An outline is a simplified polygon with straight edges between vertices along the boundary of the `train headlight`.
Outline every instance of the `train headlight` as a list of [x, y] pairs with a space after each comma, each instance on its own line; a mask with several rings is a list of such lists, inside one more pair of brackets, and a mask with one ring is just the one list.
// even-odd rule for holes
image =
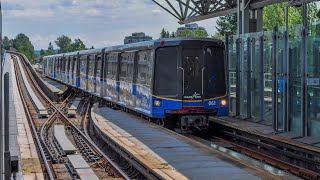
[[160, 107], [161, 105], [161, 100], [154, 100], [154, 106], [156, 107]]
[[221, 103], [220, 101], [221, 106], [226, 106], [227, 104], [227, 100], [223, 99], [222, 98]]

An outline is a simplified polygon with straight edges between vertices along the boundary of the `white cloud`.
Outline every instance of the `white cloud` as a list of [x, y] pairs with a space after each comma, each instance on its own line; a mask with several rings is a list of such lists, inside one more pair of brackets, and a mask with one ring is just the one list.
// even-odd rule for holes
[[88, 9], [86, 12], [87, 15], [94, 17], [102, 16], [103, 15], [101, 11], [96, 9]]
[[160, 14], [162, 11], [159, 9], [154, 9], [153, 11], [152, 9], [152, 13], [156, 14]]

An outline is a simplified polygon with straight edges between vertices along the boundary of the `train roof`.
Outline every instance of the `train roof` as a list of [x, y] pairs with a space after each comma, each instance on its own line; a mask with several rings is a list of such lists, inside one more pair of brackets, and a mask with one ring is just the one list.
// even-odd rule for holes
[[64, 56], [73, 56], [78, 54], [79, 52], [80, 51], [77, 51], [73, 52], [65, 53]]
[[105, 48], [97, 48], [99, 49], [95, 49], [83, 50], [79, 52], [80, 55], [85, 54], [93, 54], [102, 53]]
[[198, 41], [196, 42], [202, 41], [214, 43], [218, 43], [216, 44], [222, 46], [224, 42], [222, 40], [210, 38], [195, 38], [185, 37], [183, 38], [164, 38], [150, 41], [146, 41], [129, 44], [107, 47], [95, 49], [86, 50], [73, 52], [69, 53], [47, 56], [44, 58], [51, 57], [60, 57], [64, 55], [65, 56], [76, 55], [79, 53], [80, 55], [87, 54], [95, 54], [105, 52], [118, 52], [135, 50], [137, 48], [152, 48], [155, 46], [160, 46], [160, 42], [165, 42], [165, 45], [178, 45], [183, 42], [188, 41]]

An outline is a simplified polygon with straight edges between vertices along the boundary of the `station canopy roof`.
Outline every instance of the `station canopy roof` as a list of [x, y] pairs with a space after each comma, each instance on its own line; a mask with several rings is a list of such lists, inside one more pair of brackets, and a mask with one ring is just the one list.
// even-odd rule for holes
[[[230, 14], [237, 13], [238, 9], [237, 3], [243, 0], [151, 0], [155, 3], [176, 18], [177, 18], [180, 24], [186, 24], [207, 19], [216, 17], [223, 16]], [[244, 8], [254, 9], [258, 9], [270, 5], [283, 2], [288, 2], [288, 0], [244, 0]], [[300, 0], [290, 0], [295, 2]], [[307, 0], [305, 1], [311, 1]]]

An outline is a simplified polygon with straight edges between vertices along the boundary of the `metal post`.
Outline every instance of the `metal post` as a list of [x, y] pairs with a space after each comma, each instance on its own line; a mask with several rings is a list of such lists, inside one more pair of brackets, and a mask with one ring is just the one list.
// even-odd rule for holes
[[4, 115], [5, 127], [4, 125], [5, 131], [5, 150], [4, 155], [5, 173], [5, 180], [10, 180], [11, 176], [11, 164], [9, 146], [9, 73], [7, 72], [4, 76]]
[[301, 56], [302, 62], [301, 71], [302, 75], [301, 82], [301, 94], [302, 92], [301, 98], [301, 102], [302, 122], [302, 134], [303, 136], [307, 136], [308, 134], [308, 126], [307, 107], [307, 96], [308, 98], [307, 91], [307, 66], [307, 4], [305, 0], [303, 2], [303, 24], [304, 26], [302, 32], [302, 54], [301, 52], [302, 58]]
[[3, 111], [2, 100], [2, 84], [3, 78], [2, 73], [3, 75], [3, 68], [2, 48], [2, 13], [1, 0], [0, 1], [0, 59], [1, 63], [0, 64], [0, 180], [4, 179], [3, 178], [3, 143], [3, 116], [2, 109]]
[[278, 129], [278, 89], [277, 64], [278, 59], [277, 54], [278, 49], [277, 42], [278, 37], [277, 36], [278, 28], [276, 27], [274, 28], [273, 37], [273, 42], [272, 63], [273, 76], [272, 74], [273, 81], [272, 94], [272, 99], [273, 107], [272, 105], [273, 111], [273, 128], [276, 132]]
[[264, 119], [264, 35], [262, 34], [260, 38], [260, 76], [259, 74], [260, 78], [260, 88], [259, 86], [260, 90], [260, 120], [263, 121]]
[[[226, 83], [228, 86], [227, 90], [227, 94], [229, 94], [230, 93], [229, 88], [230, 87], [229, 80], [229, 63], [230, 65], [229, 58], [229, 36], [227, 33], [225, 36], [225, 68], [226, 66], [225, 71]], [[230, 106], [230, 102], [229, 100], [229, 104]], [[229, 99], [230, 101], [230, 98]]]
[[252, 104], [252, 100], [251, 85], [251, 66], [252, 48], [252, 42], [251, 37], [248, 37], [247, 40], [247, 78], [246, 76], [247, 80], [247, 118], [251, 118], [252, 116], [251, 110]]
[[249, 5], [247, 5], [248, 1], [249, 0], [242, 0], [241, 4], [242, 16], [242, 21], [241, 19], [242, 23], [241, 22], [242, 26], [242, 34], [249, 33], [249, 24], [250, 16]]
[[256, 24], [256, 28], [257, 32], [263, 31], [263, 8], [258, 8], [260, 9], [256, 9], [256, 22], [257, 20]]
[[285, 7], [285, 23], [286, 27], [284, 36], [285, 40], [284, 60], [283, 72], [284, 76], [284, 81], [285, 79], [284, 86], [284, 100], [283, 107], [284, 105], [283, 112], [283, 129], [284, 131], [288, 131], [289, 129], [289, 102], [290, 104], [289, 97], [290, 97], [289, 92], [290, 94], [289, 85], [289, 66], [290, 68], [289, 63], [289, 29], [288, 25], [289, 19], [288, 21], [289, 15], [289, 7], [287, 4]]
[[236, 50], [237, 58], [236, 75], [236, 116], [239, 116], [240, 114], [240, 84], [241, 82], [240, 77], [241, 69], [240, 71], [241, 61], [240, 44], [241, 42], [242, 44], [242, 40], [239, 37], [236, 41]]
[[238, 38], [240, 38], [242, 33], [242, 18], [241, 5], [240, 0], [237, 0], [237, 32]]
[[[229, 107], [231, 107], [233, 106], [230, 106], [231, 104], [230, 92], [229, 87], [230, 89], [229, 76], [229, 60], [230, 62], [229, 57], [229, 36], [227, 33], [225, 36], [225, 74], [227, 87], [226, 89], [227, 93], [229, 96], [228, 101]], [[228, 115], [232, 114], [230, 113], [231, 109], [229, 108], [229, 109]]]

